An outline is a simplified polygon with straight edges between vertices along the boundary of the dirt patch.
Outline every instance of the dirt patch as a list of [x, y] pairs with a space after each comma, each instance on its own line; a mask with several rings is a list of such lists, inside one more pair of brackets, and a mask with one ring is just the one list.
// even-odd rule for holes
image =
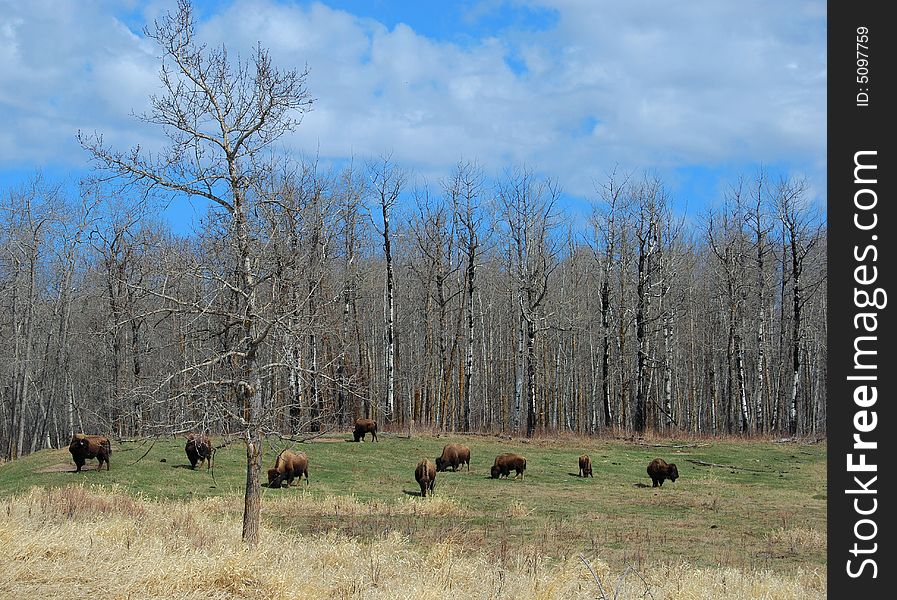
[[[71, 472], [76, 472], [76, 466], [72, 463], [60, 463], [58, 464], [44, 467], [35, 471], [37, 473], [48, 473]], [[81, 470], [84, 471], [97, 471], [97, 464], [85, 464]]]

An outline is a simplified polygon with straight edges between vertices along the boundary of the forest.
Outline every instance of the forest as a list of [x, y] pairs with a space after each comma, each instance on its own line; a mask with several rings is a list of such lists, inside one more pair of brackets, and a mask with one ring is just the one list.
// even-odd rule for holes
[[[496, 173], [463, 159], [437, 181], [425, 181], [389, 155], [333, 164], [280, 151], [276, 140], [299, 127], [314, 102], [302, 71], [277, 69], [262, 47], [242, 63], [194, 42], [189, 2], [146, 31], [162, 50], [161, 90], [142, 119], [165, 133], [169, 146], [154, 152], [111, 148], [99, 133], [76, 133], [95, 169], [78, 185], [36, 173], [28, 183], [3, 190], [0, 217], [0, 334], [9, 342], [0, 349], [0, 448], [7, 459], [68, 444], [73, 432], [103, 433], [119, 440], [196, 431], [264, 436], [274, 434], [292, 438], [348, 428], [356, 416], [374, 417], [386, 431], [498, 432], [509, 435], [639, 433], [819, 436], [825, 434], [826, 328], [826, 222], [805, 181], [758, 170], [730, 183], [711, 207], [682, 211], [688, 199], [674, 198], [663, 180], [647, 172], [595, 168], [591, 216], [579, 217], [558, 183], [531, 166], [511, 165]], [[204, 213], [188, 234], [175, 233], [162, 208], [193, 199]]]
[[[257, 348], [265, 431], [286, 434], [348, 428], [356, 416], [372, 416], [387, 428], [491, 432], [526, 435], [567, 431], [585, 434], [652, 429], [703, 434], [825, 434], [825, 230], [798, 181], [769, 182], [763, 175], [735, 183], [718, 206], [695, 218], [676, 215], [661, 180], [613, 174], [596, 186], [592, 219], [578, 227], [559, 205], [560, 191], [552, 181], [519, 167], [491, 180], [473, 163], [461, 163], [436, 186], [406, 187], [407, 174], [387, 159], [325, 173], [314, 163], [290, 164], [261, 181], [249, 196], [249, 258], [258, 325], [266, 333]], [[95, 185], [70, 198], [63, 185], [36, 175], [28, 185], [4, 191], [0, 268], [3, 337], [1, 431], [6, 458], [68, 443], [73, 431], [105, 432], [119, 439], [196, 430], [227, 432], [242, 428], [243, 409], [234, 390], [240, 381], [241, 306], [227, 224], [212, 209], [190, 235], [174, 235], [152, 200]]]

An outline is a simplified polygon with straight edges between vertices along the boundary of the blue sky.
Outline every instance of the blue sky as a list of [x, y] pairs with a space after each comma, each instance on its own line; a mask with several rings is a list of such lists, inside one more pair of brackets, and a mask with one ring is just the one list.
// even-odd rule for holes
[[[339, 163], [350, 156], [363, 159], [387, 153], [434, 186], [460, 158], [477, 160], [490, 175], [522, 163], [559, 181], [572, 210], [587, 214], [594, 181], [616, 166], [659, 174], [677, 205], [694, 214], [718, 199], [739, 174], [751, 177], [762, 163], [773, 174], [807, 178], [814, 201], [824, 207], [826, 156], [826, 5], [824, 1], [779, 1], [515, 0], [404, 2], [385, 1], [200, 0], [198, 35], [210, 44], [225, 43], [231, 52], [245, 52], [260, 40], [281, 66], [310, 67], [309, 90], [317, 102], [296, 133], [282, 139], [283, 150]], [[174, 6], [174, 1], [52, 0], [0, 0], [0, 122], [0, 187], [13, 185], [39, 168], [51, 177], [76, 179], [85, 173], [89, 158], [74, 140], [77, 130], [98, 131], [119, 148], [161, 144], [160, 134], [130, 117], [143, 111], [157, 84], [157, 51], [142, 35], [143, 24]], [[184, 230], [192, 210], [168, 211], [176, 230]]]

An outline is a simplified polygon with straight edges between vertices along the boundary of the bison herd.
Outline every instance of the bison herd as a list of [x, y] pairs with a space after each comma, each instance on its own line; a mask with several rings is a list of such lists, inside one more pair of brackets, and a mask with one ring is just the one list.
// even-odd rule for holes
[[[444, 446], [442, 454], [433, 461], [428, 458], [422, 458], [415, 467], [414, 475], [422, 497], [434, 492], [437, 473], [449, 470], [457, 471], [465, 465], [470, 472], [471, 451], [466, 445], [451, 443]], [[304, 479], [307, 486], [309, 481], [309, 463], [306, 453], [285, 449], [278, 455], [272, 468], [268, 470], [268, 487], [280, 489], [286, 481], [287, 487]], [[110, 468], [111, 444], [106, 436], [76, 433], [73, 437], [69, 447], [77, 472], [81, 471], [87, 459], [98, 459], [98, 471], [105, 464], [108, 472]], [[207, 469], [211, 469], [215, 451], [211, 438], [203, 434], [189, 433], [186, 439], [185, 453], [192, 469], [205, 462]], [[490, 473], [491, 479], [509, 478], [511, 471], [515, 472], [515, 478], [524, 478], [527, 465], [526, 457], [513, 453], [502, 453], [495, 457]], [[654, 487], [660, 487], [667, 478], [674, 483], [679, 476], [676, 465], [656, 457], [647, 467], [647, 473]], [[353, 433], [354, 442], [364, 441], [366, 435], [370, 433], [372, 442], [377, 442], [377, 423], [369, 419], [356, 419]], [[579, 458], [579, 477], [593, 477], [591, 458], [583, 453]]]

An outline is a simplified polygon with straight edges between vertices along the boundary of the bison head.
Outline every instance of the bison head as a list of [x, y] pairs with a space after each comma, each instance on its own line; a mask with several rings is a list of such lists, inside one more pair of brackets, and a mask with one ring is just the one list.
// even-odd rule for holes
[[677, 468], [675, 464], [670, 463], [667, 470], [670, 481], [674, 482], [679, 476]]
[[445, 471], [447, 466], [446, 461], [441, 457], [435, 459], [436, 472], [440, 472]]
[[490, 473], [491, 473], [491, 478], [495, 479], [499, 478], [500, 472], [501, 472], [500, 468], [496, 465], [492, 465]]
[[281, 487], [282, 476], [279, 470], [273, 468], [268, 470], [268, 479], [269, 487]]
[[82, 437], [74, 440], [72, 444], [75, 448], [79, 448], [85, 450], [89, 450], [89, 442], [86, 438]]

